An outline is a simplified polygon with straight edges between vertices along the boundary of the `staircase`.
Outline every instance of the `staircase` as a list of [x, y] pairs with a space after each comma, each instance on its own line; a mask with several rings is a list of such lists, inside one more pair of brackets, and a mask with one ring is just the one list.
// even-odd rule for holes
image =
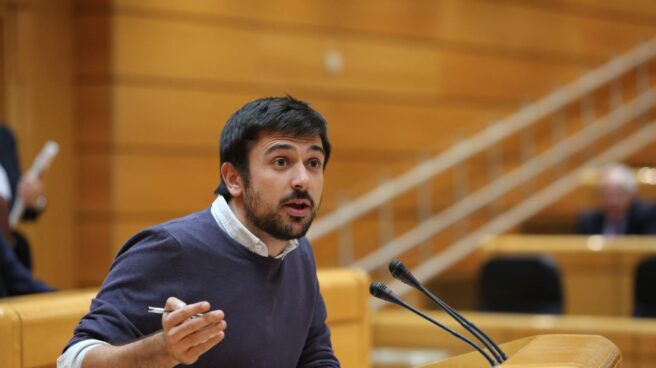
[[[656, 39], [645, 43], [587, 73], [575, 81], [491, 125], [485, 130], [456, 144], [446, 151], [427, 159], [408, 171], [319, 218], [308, 235], [312, 241], [337, 232], [339, 241], [339, 258], [342, 266], [355, 266], [381, 278], [390, 260], [398, 258], [407, 263], [420, 281], [425, 282], [435, 277], [479, 248], [485, 239], [510, 230], [578, 187], [582, 171], [625, 159], [656, 141], [656, 126], [653, 113], [656, 106], [656, 78], [649, 72], [656, 62]], [[365, 217], [370, 218], [377, 213], [380, 245], [363, 256], [354, 258], [352, 231]], [[393, 230], [400, 215], [394, 213], [394, 203], [407, 202], [412, 196], [416, 202], [415, 226], [395, 237]], [[487, 160], [487, 172], [471, 172], [474, 160]], [[453, 200], [444, 200], [445, 183], [452, 183]], [[395, 281], [388, 285], [402, 293], [409, 290]], [[439, 197], [445, 204], [436, 210], [434, 198]], [[382, 305], [377, 301], [373, 301], [374, 309]]]

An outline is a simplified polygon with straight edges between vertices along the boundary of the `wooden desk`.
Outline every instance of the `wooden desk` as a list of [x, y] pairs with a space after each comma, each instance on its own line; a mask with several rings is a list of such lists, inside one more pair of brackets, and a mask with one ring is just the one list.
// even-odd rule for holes
[[[598, 316], [567, 316], [466, 312], [462, 314], [483, 330], [499, 344], [535, 335], [556, 334], [571, 334], [600, 335], [611, 341], [620, 349], [623, 359], [623, 368], [649, 368], [656, 367], [656, 319], [636, 319], [628, 317]], [[374, 347], [414, 348], [443, 350], [454, 356], [472, 351], [468, 345], [413, 314], [395, 307], [376, 312], [372, 317], [372, 327], [371, 332]], [[449, 327], [469, 336], [457, 323], [444, 313], [430, 310], [429, 315]]]
[[553, 257], [559, 265], [562, 277], [563, 293], [566, 314], [631, 316], [633, 310], [634, 276], [636, 265], [644, 258], [656, 255], [656, 237], [615, 237], [589, 236], [538, 236], [513, 235], [494, 238], [488, 241], [482, 251], [483, 263], [488, 257], [519, 255], [548, 255]]
[[[619, 368], [622, 364], [622, 358], [619, 349], [611, 342], [601, 336], [589, 335], [571, 335], [561, 334], [559, 335], [541, 335], [529, 337], [502, 344], [501, 348], [508, 354], [508, 359], [503, 363], [503, 367], [512, 368], [526, 368], [530, 367], [557, 368], [577, 367], [582, 368]], [[422, 366], [424, 368], [454, 368], [485, 367], [487, 362], [477, 353], [468, 353], [442, 361]]]

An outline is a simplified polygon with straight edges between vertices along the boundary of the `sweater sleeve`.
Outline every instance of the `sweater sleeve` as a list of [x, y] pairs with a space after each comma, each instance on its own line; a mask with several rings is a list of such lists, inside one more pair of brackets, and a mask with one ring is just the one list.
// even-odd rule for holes
[[176, 260], [180, 261], [180, 247], [177, 241], [161, 228], [160, 230], [146, 230], [136, 235], [127, 242], [119, 252], [97, 296], [92, 301], [89, 313], [82, 318], [75, 329], [73, 337], [64, 350], [80, 341], [94, 339], [114, 344], [127, 343], [157, 331], [161, 329], [161, 316], [147, 313], [148, 306], [164, 306], [166, 299], [170, 296], [174, 296], [182, 290], [179, 279], [179, 266], [176, 266]]
[[331, 342], [330, 331], [326, 323], [327, 313], [324, 301], [320, 292], [318, 280], [316, 276], [316, 269], [314, 257], [311, 251], [311, 247], [308, 247], [309, 251], [309, 261], [312, 266], [312, 279], [315, 284], [315, 290], [316, 290], [313, 321], [308, 334], [301, 356], [299, 360], [298, 367], [307, 368], [332, 367], [341, 367], [334, 353]]
[[326, 316], [326, 312], [324, 302], [322, 297], [318, 294], [315, 310], [314, 322], [310, 329], [301, 357], [299, 361], [298, 367], [308, 368], [331, 367], [340, 367], [339, 361], [335, 357], [330, 338], [330, 331], [325, 322]]

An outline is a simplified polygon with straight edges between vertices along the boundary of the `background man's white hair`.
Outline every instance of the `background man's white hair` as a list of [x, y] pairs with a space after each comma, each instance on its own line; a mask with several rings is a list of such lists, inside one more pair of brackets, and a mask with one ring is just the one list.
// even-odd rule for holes
[[637, 184], [634, 172], [626, 165], [618, 163], [614, 163], [608, 165], [603, 168], [600, 178], [600, 185], [605, 185], [622, 186], [631, 194], [635, 193]]

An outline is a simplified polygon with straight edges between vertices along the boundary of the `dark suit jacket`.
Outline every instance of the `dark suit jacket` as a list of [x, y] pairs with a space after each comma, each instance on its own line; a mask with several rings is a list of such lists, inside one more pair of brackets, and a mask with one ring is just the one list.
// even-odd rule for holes
[[52, 291], [52, 289], [44, 283], [34, 279], [31, 273], [16, 257], [9, 248], [0, 235], [0, 297], [20, 295]]
[[[10, 206], [12, 208], [17, 196], [17, 188], [21, 175], [15, 139], [11, 130], [3, 124], [0, 124], [0, 164], [6, 171], [10, 186], [12, 195]], [[38, 212], [30, 208], [26, 208], [22, 220], [33, 220], [38, 216]]]
[[[17, 195], [17, 189], [21, 174], [15, 139], [13, 133], [7, 126], [0, 124], [0, 163], [6, 172], [9, 182], [12, 195], [11, 202], [9, 208], [13, 208]], [[23, 235], [13, 230], [13, 234], [14, 252], [19, 261], [28, 269], [32, 269], [32, 258], [29, 243]], [[39, 212], [31, 208], [26, 208], [22, 216], [22, 220], [34, 220], [38, 217]]]
[[0, 125], [0, 163], [6, 172], [8, 177], [12, 195], [12, 199], [9, 208], [13, 207], [13, 203], [15, 202], [17, 185], [20, 178], [20, 171], [16, 149], [15, 139], [12, 132], [5, 125]]
[[[630, 204], [627, 216], [627, 223], [624, 235], [651, 235], [656, 234], [656, 206], [639, 200], [635, 200]], [[595, 210], [582, 214], [578, 219], [576, 231], [579, 234], [586, 234], [590, 235], [597, 234], [602, 234], [605, 221], [605, 216], [601, 211]]]

